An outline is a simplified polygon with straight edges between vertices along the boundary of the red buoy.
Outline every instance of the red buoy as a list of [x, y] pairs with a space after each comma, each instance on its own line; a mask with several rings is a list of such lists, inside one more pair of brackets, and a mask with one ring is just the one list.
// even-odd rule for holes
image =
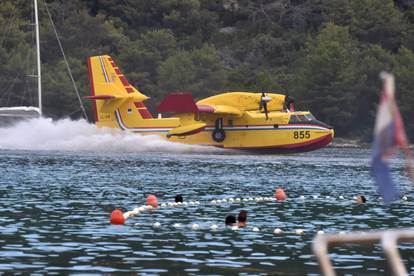
[[146, 205], [149, 205], [153, 207], [153, 208], [157, 208], [158, 207], [158, 203], [157, 198], [155, 195], [149, 195], [146, 200]]
[[118, 208], [111, 213], [110, 222], [111, 224], [122, 225], [125, 223], [125, 219], [122, 212]]
[[283, 189], [281, 188], [277, 188], [275, 193], [275, 197], [278, 201], [282, 201], [286, 199], [287, 197]]

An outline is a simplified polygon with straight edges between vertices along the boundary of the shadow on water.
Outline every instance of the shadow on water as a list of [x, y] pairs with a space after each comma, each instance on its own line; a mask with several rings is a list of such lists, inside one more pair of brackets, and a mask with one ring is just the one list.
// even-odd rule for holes
[[[282, 156], [203, 153], [110, 153], [31, 151], [0, 151], [0, 271], [50, 274], [135, 272], [143, 274], [277, 274], [282, 275], [319, 274], [319, 269], [311, 250], [312, 239], [319, 229], [329, 233], [354, 230], [363, 231], [393, 227], [411, 227], [414, 201], [408, 182], [401, 174], [403, 163], [399, 158], [394, 160], [392, 173], [409, 199], [385, 207], [379, 200], [369, 173], [369, 153], [367, 149], [327, 148], [316, 152]], [[370, 274], [387, 273], [384, 259], [379, 246], [365, 247], [334, 248], [331, 255], [339, 274]], [[109, 226], [109, 214], [115, 207], [127, 211], [143, 204], [147, 193], [155, 193], [161, 202], [171, 202], [176, 194], [182, 194], [186, 202], [200, 201], [199, 205], [193, 204], [177, 207], [166, 207], [144, 212], [128, 220], [125, 226]], [[213, 204], [212, 200], [235, 198], [273, 197], [274, 189], [279, 186], [284, 187], [289, 199], [283, 202], [267, 201], [253, 201]], [[236, 231], [223, 227], [224, 217], [229, 213], [236, 214], [243, 209], [248, 211], [248, 227]], [[414, 265], [412, 244], [403, 244], [400, 250], [411, 272]], [[353, 203], [352, 196], [365, 194], [369, 202], [364, 206]], [[295, 234], [296, 229], [304, 229], [304, 235]], [[280, 228], [283, 233], [273, 234], [274, 228]], [[160, 228], [153, 228], [154, 222], [160, 222]], [[217, 230], [210, 230], [213, 224], [219, 225]], [[195, 223], [200, 226], [196, 229], [190, 227]], [[254, 232], [252, 227], [258, 227], [260, 231]]]

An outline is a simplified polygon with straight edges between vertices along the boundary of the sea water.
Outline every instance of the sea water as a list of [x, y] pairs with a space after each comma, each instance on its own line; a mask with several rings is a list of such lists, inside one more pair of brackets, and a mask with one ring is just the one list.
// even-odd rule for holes
[[[392, 174], [406, 199], [387, 206], [380, 201], [370, 174], [369, 149], [331, 147], [308, 153], [285, 155], [257, 155], [211, 148], [169, 143], [154, 136], [146, 137], [104, 129], [98, 129], [83, 121], [36, 119], [0, 131], [0, 272], [15, 273], [63, 274], [74, 273], [88, 274], [127, 273], [149, 274], [230, 275], [274, 274], [289, 275], [320, 274], [319, 266], [311, 248], [314, 237], [320, 229], [326, 233], [357, 231], [364, 232], [372, 230], [413, 226], [414, 196], [409, 182], [403, 175], [403, 160], [399, 157], [392, 159]], [[379, 245], [359, 246], [334, 247], [330, 254], [338, 274], [388, 274], [389, 270]], [[125, 212], [145, 204], [147, 194], [156, 194], [160, 204], [167, 204], [155, 210], [146, 210], [128, 219], [123, 226], [109, 225], [110, 214], [116, 207]], [[236, 214], [241, 210], [248, 210], [248, 225], [244, 228], [234, 229], [223, 226], [226, 214]], [[414, 273], [414, 245], [402, 243], [400, 251], [409, 272]], [[277, 187], [284, 187], [288, 199], [282, 202], [271, 200]], [[186, 205], [170, 206], [176, 194], [182, 194]], [[354, 204], [353, 196], [366, 195], [367, 203], [363, 205]], [[277, 227], [281, 233], [273, 233]]]

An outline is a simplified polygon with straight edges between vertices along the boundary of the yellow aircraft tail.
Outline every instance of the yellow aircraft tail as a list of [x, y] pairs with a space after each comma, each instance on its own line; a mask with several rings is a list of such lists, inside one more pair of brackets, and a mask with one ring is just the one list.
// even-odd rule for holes
[[115, 123], [117, 114], [127, 114], [134, 115], [134, 121], [153, 118], [151, 114], [142, 102], [149, 98], [141, 93], [129, 83], [111, 57], [106, 55], [96, 56], [88, 58], [88, 67], [91, 90], [91, 96], [84, 97], [85, 99], [94, 100], [95, 121], [103, 125], [110, 125], [111, 120]]

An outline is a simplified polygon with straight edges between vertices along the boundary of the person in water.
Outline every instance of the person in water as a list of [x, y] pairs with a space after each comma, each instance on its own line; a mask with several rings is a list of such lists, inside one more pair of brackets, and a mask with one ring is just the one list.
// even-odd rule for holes
[[225, 221], [225, 225], [228, 226], [232, 226], [236, 224], [236, 217], [233, 215], [230, 214], [226, 216]]
[[177, 194], [175, 197], [175, 201], [176, 203], [181, 202], [182, 203], [183, 202], [183, 198], [181, 194]]
[[361, 195], [359, 196], [357, 196], [356, 201], [356, 203], [361, 204], [367, 203], [366, 202], [366, 200], [365, 196]]
[[245, 227], [247, 224], [247, 211], [243, 210], [241, 211], [240, 211], [237, 218], [238, 222], [238, 227]]

